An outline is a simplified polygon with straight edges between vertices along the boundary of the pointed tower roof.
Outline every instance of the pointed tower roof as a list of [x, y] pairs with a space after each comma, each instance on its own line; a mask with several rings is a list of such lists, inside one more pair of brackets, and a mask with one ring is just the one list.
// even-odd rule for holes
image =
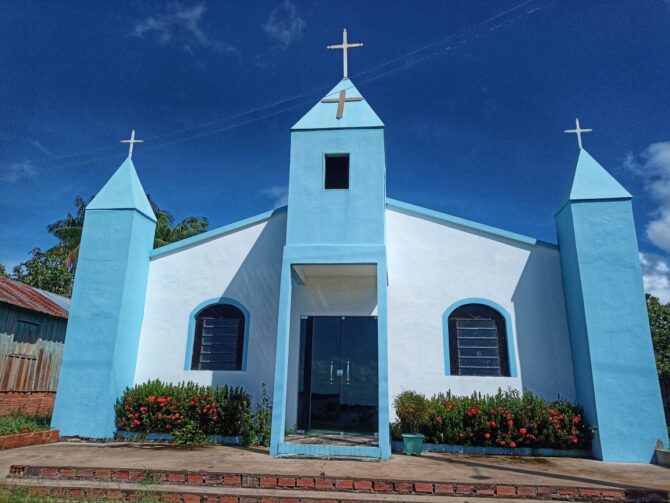
[[[382, 128], [384, 124], [355, 86], [350, 79], [343, 79], [321, 100], [293, 126], [292, 130], [363, 128]], [[343, 110], [341, 118], [337, 118], [339, 109]], [[344, 99], [343, 109], [340, 101]], [[344, 98], [341, 97], [344, 90]]]
[[562, 208], [568, 201], [619, 199], [631, 199], [632, 195], [603, 167], [583, 148], [580, 151], [572, 181], [568, 192], [564, 197], [561, 204]]
[[128, 157], [122, 164], [89, 204], [86, 209], [91, 210], [134, 209], [141, 213], [156, 223], [156, 218], [138, 177], [132, 160]]

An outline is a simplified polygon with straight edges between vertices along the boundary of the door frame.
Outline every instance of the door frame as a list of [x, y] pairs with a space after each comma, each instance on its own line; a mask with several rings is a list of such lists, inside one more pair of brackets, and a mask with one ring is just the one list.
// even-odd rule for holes
[[[357, 457], [391, 459], [391, 442], [389, 429], [382, 426], [390, 423], [390, 407], [388, 378], [388, 271], [385, 245], [352, 245], [343, 247], [327, 246], [286, 246], [283, 253], [280, 284], [277, 324], [277, 336], [273, 398], [273, 408], [270, 451], [271, 456], [285, 456], [304, 455], [308, 456]], [[378, 401], [379, 447], [341, 446], [309, 444], [293, 444], [285, 442], [287, 394], [289, 379], [289, 357], [291, 342], [291, 326], [300, 321], [292, 316], [294, 281], [299, 285], [300, 278], [295, 278], [293, 265], [321, 264], [376, 265], [376, 279], [378, 328]]]
[[[313, 431], [312, 424], [312, 398], [311, 394], [312, 382], [313, 347], [314, 322], [316, 318], [331, 318], [340, 320], [340, 339], [343, 320], [354, 318], [375, 320], [375, 332], [374, 336], [376, 353], [378, 354], [379, 332], [379, 321], [377, 315], [336, 315], [332, 314], [322, 315], [311, 315], [300, 315], [299, 358], [298, 385], [296, 391], [297, 397], [296, 404], [297, 408], [296, 415], [298, 429], [305, 432]], [[377, 379], [375, 383], [377, 390], [377, 396], [375, 401], [376, 417], [376, 426], [371, 434], [379, 436], [379, 373], [377, 368]], [[347, 431], [342, 428], [342, 420], [341, 415], [338, 420], [340, 433]], [[340, 378], [339, 382], [340, 390], [340, 407], [342, 404], [342, 383]], [[358, 432], [352, 431], [351, 434], [365, 434], [369, 432]], [[342, 350], [340, 350], [340, 360], [342, 357]], [[338, 366], [343, 366], [341, 360]]]

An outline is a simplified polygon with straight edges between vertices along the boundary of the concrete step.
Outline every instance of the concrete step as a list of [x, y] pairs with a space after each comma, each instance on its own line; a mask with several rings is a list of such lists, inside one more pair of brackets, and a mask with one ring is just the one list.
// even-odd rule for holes
[[[389, 502], [434, 503], [472, 503], [473, 497], [447, 496], [356, 493], [337, 491], [293, 490], [248, 488], [237, 487], [189, 486], [167, 483], [159, 484], [123, 483], [107, 481], [83, 480], [58, 480], [18, 479], [8, 479], [9, 485], [23, 488], [31, 494], [73, 500], [77, 499], [130, 501], [143, 498], [143, 501], [168, 501], [178, 503], [324, 503]], [[498, 503], [535, 503], [546, 500], [491, 497], [476, 497], [476, 501], [482, 503], [494, 501]]]
[[430, 501], [446, 498], [453, 503], [455, 498], [484, 497], [494, 497], [499, 501], [506, 498], [530, 501], [537, 499], [545, 500], [565, 500], [587, 502], [601, 501], [618, 502], [649, 501], [668, 501], [667, 491], [648, 489], [623, 489], [608, 487], [546, 486], [481, 483], [441, 482], [379, 478], [370, 478], [288, 475], [172, 470], [161, 470], [59, 466], [11, 465], [8, 476], [17, 483], [59, 484], [64, 487], [74, 483], [80, 483], [87, 487], [97, 483], [111, 484], [124, 490], [136, 485], [153, 488], [176, 487], [180, 493], [210, 489], [216, 493], [234, 494], [238, 491], [248, 491], [277, 493], [289, 501], [296, 498], [311, 498], [349, 501], [353, 499], [363, 501], [421, 501], [426, 497]]

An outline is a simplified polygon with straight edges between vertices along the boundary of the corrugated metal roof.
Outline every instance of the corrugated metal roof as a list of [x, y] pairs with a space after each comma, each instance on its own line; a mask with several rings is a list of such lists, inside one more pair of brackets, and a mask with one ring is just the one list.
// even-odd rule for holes
[[29, 286], [17, 281], [6, 278], [0, 278], [0, 302], [5, 302], [16, 306], [62, 318], [68, 318], [69, 304], [70, 300], [64, 297]]
[[70, 309], [71, 299], [48, 291], [36, 288], [37, 291], [51, 300], [68, 313]]

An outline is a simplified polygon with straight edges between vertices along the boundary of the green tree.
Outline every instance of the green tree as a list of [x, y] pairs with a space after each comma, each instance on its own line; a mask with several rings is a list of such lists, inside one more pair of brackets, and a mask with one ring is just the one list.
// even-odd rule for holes
[[76, 210], [74, 214], [68, 213], [66, 217], [48, 225], [46, 229], [60, 241], [56, 246], [64, 251], [66, 256], [64, 264], [68, 271], [74, 273], [78, 256], [84, 221], [85, 209], [89, 201], [83, 200], [85, 199], [78, 195], [75, 198], [74, 203]]
[[208, 218], [204, 217], [187, 217], [174, 226], [175, 217], [166, 210], [160, 208], [157, 203], [148, 197], [157, 219], [156, 231], [154, 241], [154, 248], [162, 246], [194, 236], [207, 231], [209, 226]]
[[[47, 226], [47, 231], [58, 239], [58, 244], [46, 251], [36, 248], [31, 251], [31, 258], [15, 267], [12, 277], [29, 285], [63, 295], [71, 296], [72, 284], [76, 269], [84, 222], [86, 205], [91, 201], [78, 196], [74, 199], [75, 213], [69, 213], [63, 218]], [[209, 224], [208, 219], [204, 217], [188, 217], [176, 224], [174, 216], [168, 211], [163, 209], [146, 194], [156, 215], [157, 223], [154, 241], [154, 248], [197, 235], [208, 230]], [[0, 276], [5, 270], [0, 264]]]
[[670, 303], [662, 304], [658, 298], [650, 294], [646, 294], [647, 307], [648, 311], [653, 344], [656, 357], [656, 363], [659, 377], [664, 380], [670, 380]]
[[67, 254], [63, 248], [54, 247], [46, 251], [36, 248], [32, 250], [30, 259], [14, 267], [13, 272], [13, 278], [31, 286], [69, 297], [72, 291], [73, 273], [69, 271], [65, 265]]
[[6, 271], [6, 267], [2, 264], [0, 262], [0, 277], [6, 277], [8, 276]]

